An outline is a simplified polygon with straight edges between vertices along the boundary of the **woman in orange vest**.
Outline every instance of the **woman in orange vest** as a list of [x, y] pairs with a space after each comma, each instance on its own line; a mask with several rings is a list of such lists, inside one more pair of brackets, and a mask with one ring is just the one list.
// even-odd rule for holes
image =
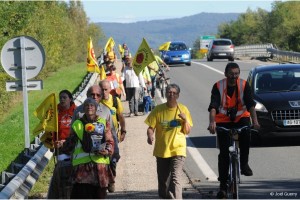
[[[216, 134], [216, 126], [221, 126], [227, 128], [238, 128], [243, 126], [250, 125], [250, 115], [251, 117], [253, 126], [256, 130], [260, 128], [257, 118], [255, 108], [256, 103], [254, 102], [250, 87], [246, 81], [239, 78], [240, 73], [240, 69], [237, 63], [229, 62], [225, 69], [225, 73], [226, 78], [215, 83], [212, 89], [211, 96], [211, 101], [208, 110], [210, 112], [209, 117], [209, 126], [208, 128], [211, 134]], [[229, 170], [229, 136], [223, 133], [217, 134], [220, 152], [218, 158], [218, 166], [220, 186], [220, 190], [216, 198], [221, 198], [226, 197], [228, 172]], [[244, 133], [239, 136], [240, 152], [241, 174], [247, 176], [251, 176], [254, 174], [248, 164], [249, 151], [250, 145], [250, 133]]]

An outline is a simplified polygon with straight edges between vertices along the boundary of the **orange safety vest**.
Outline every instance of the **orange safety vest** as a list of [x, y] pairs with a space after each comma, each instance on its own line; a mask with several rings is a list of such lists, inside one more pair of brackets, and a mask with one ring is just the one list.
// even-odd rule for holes
[[[238, 79], [237, 81], [237, 85], [238, 89], [234, 91], [234, 92], [231, 98], [227, 94], [227, 78], [224, 79], [217, 82], [217, 87], [220, 93], [221, 100], [219, 109], [219, 113], [215, 116], [216, 123], [224, 123], [231, 122], [230, 118], [231, 117], [227, 116], [227, 112], [228, 108], [232, 108], [237, 106], [237, 110], [236, 117], [234, 121], [234, 122], [238, 122], [242, 117], [250, 117], [250, 113], [248, 112], [245, 104], [243, 99], [244, 97], [244, 89], [246, 84], [246, 80]], [[236, 95], [236, 92], [238, 92], [238, 95]], [[235, 98], [237, 97], [238, 99]]]

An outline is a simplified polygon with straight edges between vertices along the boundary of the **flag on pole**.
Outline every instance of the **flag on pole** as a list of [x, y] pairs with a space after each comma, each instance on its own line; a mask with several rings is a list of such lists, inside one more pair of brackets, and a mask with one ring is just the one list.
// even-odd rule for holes
[[141, 45], [140, 45], [136, 54], [133, 60], [133, 64], [132, 62], [133, 68], [134, 70], [137, 76], [138, 76], [141, 71], [148, 65], [154, 61], [155, 61], [155, 57], [146, 40], [143, 38]]
[[123, 46], [119, 44], [118, 46], [120, 55], [122, 55], [124, 51], [124, 50]]
[[168, 50], [171, 43], [170, 41], [168, 42], [167, 42], [163, 44], [159, 47], [159, 50], [163, 51], [167, 51]]
[[55, 93], [52, 93], [45, 99], [35, 111], [34, 114], [40, 121], [40, 122], [35, 128], [33, 131], [33, 135], [35, 135], [35, 136], [44, 131], [47, 132], [57, 132], [58, 130], [58, 124], [57, 109], [57, 105], [56, 100]]
[[108, 52], [113, 51], [113, 46], [114, 48], [115, 43], [112, 37], [110, 37], [107, 42], [104, 48], [105, 51]]
[[94, 49], [93, 47], [92, 40], [90, 37], [87, 44], [88, 51], [87, 52], [87, 71], [90, 72], [95, 72], [100, 73], [99, 67], [97, 63], [97, 61], [95, 57]]

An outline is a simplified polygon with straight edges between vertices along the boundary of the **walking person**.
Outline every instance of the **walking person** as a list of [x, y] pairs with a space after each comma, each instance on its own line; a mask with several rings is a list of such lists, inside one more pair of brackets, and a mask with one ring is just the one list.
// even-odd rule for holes
[[72, 153], [72, 159], [73, 171], [72, 175], [73, 185], [71, 195], [71, 199], [96, 199], [94, 198], [102, 199], [106, 198], [108, 185], [110, 178], [109, 166], [110, 162], [109, 156], [113, 155], [114, 143], [110, 127], [110, 116], [104, 117], [97, 116], [97, 109], [99, 104], [93, 98], [87, 98], [83, 104], [84, 115], [80, 118], [75, 120], [72, 124], [71, 135], [66, 141], [63, 146], [63, 151], [70, 154]]
[[127, 98], [129, 101], [129, 109], [130, 111], [129, 116], [131, 117], [135, 115], [136, 116], [138, 116], [138, 101], [140, 93], [140, 90], [145, 90], [146, 88], [143, 76], [142, 77], [142, 73], [136, 75], [134, 69], [133, 70], [132, 60], [130, 59], [128, 63], [128, 65], [126, 65], [123, 71], [122, 76], [123, 80], [125, 80], [126, 84], [126, 92]]
[[[159, 57], [160, 56], [154, 55], [155, 57], [155, 61], [154, 61], [148, 65], [148, 67], [151, 79], [152, 84], [151, 91], [151, 97], [154, 98], [155, 98], [156, 81], [156, 77], [159, 70], [159, 65], [161, 65], [166, 68], [167, 72], [168, 71], [170, 70], [169, 66]], [[150, 50], [154, 53], [153, 49]]]
[[57, 105], [58, 115], [58, 133], [52, 133], [53, 143], [55, 148], [54, 150], [54, 154], [57, 160], [53, 174], [50, 184], [47, 197], [49, 199], [69, 199], [71, 192], [71, 185], [72, 187], [70, 176], [72, 171], [71, 156], [67, 155], [60, 151], [63, 144], [69, 136], [70, 134], [71, 123], [73, 114], [76, 107], [75, 103], [73, 101], [73, 97], [70, 91], [66, 90], [59, 91], [59, 104]]
[[116, 67], [113, 63], [112, 65], [109, 65], [108, 72], [106, 75], [106, 80], [108, 80], [110, 85], [110, 94], [114, 96], [116, 96], [121, 99], [122, 94], [126, 99], [126, 95], [121, 76], [116, 72]]
[[[245, 126], [250, 126], [252, 118], [252, 123], [255, 129], [259, 129], [260, 127], [257, 118], [255, 108], [256, 103], [253, 98], [249, 84], [244, 80], [239, 78], [240, 73], [240, 69], [237, 63], [230, 62], [226, 66], [224, 75], [227, 77], [215, 83], [211, 92], [211, 101], [208, 109], [209, 113], [209, 124], [208, 129], [211, 134], [216, 134], [216, 126], [221, 126], [229, 129], [232, 128], [239, 128]], [[222, 198], [226, 197], [228, 172], [229, 170], [229, 136], [223, 133], [217, 133], [217, 135], [220, 152], [218, 156], [218, 166], [220, 186], [220, 190], [217, 195], [217, 198]], [[240, 160], [241, 174], [247, 176], [251, 176], [254, 174], [248, 164], [249, 157], [250, 139], [250, 132], [245, 132], [239, 135], [240, 155]]]
[[113, 122], [112, 129], [113, 136], [115, 145], [114, 148], [114, 153], [111, 157], [111, 161], [110, 166], [113, 176], [113, 180], [109, 183], [108, 191], [110, 192], [114, 192], [115, 190], [115, 182], [116, 174], [117, 162], [119, 161], [120, 157], [119, 148], [118, 143], [123, 141], [127, 132], [126, 131], [125, 123], [125, 119], [123, 115], [123, 106], [119, 98], [110, 94], [111, 92], [111, 85], [109, 81], [108, 80], [104, 80], [99, 83], [99, 85], [103, 92], [103, 97], [101, 101], [101, 103], [108, 107], [110, 109]]
[[182, 199], [182, 191], [181, 178], [186, 155], [186, 135], [189, 134], [193, 125], [192, 118], [187, 107], [177, 101], [180, 93], [180, 89], [178, 85], [174, 84], [167, 85], [166, 92], [167, 102], [156, 106], [146, 119], [145, 123], [149, 126], [147, 130], [147, 141], [151, 146], [154, 142], [154, 149], [153, 154], [156, 158], [157, 164], [158, 192], [160, 198]]

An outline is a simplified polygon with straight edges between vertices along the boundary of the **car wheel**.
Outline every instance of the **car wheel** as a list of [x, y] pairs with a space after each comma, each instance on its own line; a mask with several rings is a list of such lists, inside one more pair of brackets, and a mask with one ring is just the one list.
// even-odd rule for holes
[[227, 60], [231, 61], [234, 61], [234, 58], [230, 58]]
[[191, 66], [191, 62], [187, 63], [184, 63], [188, 66]]
[[255, 133], [253, 134], [251, 134], [251, 146], [261, 146], [262, 145], [262, 141], [263, 139], [259, 134]]
[[213, 59], [208, 57], [207, 56], [207, 61], [210, 61], [208, 62], [213, 61]]

